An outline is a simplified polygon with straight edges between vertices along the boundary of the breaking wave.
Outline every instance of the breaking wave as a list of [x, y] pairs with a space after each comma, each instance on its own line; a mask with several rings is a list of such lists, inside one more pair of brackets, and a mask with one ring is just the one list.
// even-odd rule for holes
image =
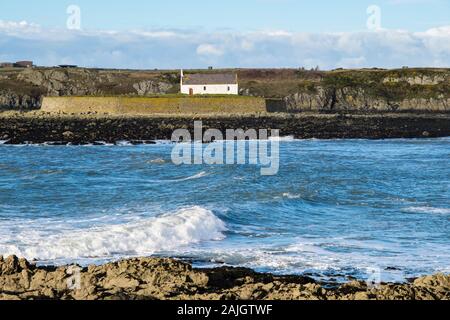
[[[0, 252], [9, 255], [14, 254], [18, 256], [39, 261], [80, 259], [100, 259], [115, 256], [149, 256], [159, 252], [175, 250], [204, 241], [219, 241], [225, 239], [226, 224], [214, 215], [212, 211], [196, 206], [182, 209], [174, 213], [151, 218], [145, 218], [123, 224], [108, 225], [78, 230], [67, 230], [61, 233], [51, 234], [33, 231], [26, 233], [21, 232], [22, 236], [0, 245]], [[8, 246], [8, 242], [15, 244]]]

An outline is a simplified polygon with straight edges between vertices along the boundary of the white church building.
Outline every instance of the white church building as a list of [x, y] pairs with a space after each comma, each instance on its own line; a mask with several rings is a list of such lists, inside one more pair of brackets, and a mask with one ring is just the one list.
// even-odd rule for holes
[[213, 94], [211, 95], [218, 94], [220, 95], [225, 94], [234, 95], [238, 95], [239, 91], [237, 74], [229, 73], [218, 73], [190, 74], [184, 75], [183, 69], [181, 72], [181, 79], [180, 86], [182, 94], [192, 95]]

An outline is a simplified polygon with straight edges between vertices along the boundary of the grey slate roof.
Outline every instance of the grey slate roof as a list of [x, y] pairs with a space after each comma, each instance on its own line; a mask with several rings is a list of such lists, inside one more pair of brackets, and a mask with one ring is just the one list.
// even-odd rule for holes
[[236, 74], [230, 73], [218, 73], [214, 74], [208, 73], [203, 74], [185, 74], [183, 80], [183, 84], [188, 85], [198, 85], [219, 84], [237, 84], [237, 78]]

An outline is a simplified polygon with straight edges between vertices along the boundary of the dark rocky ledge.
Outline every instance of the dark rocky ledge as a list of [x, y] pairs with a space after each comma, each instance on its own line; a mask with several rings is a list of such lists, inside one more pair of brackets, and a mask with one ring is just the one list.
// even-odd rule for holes
[[86, 115], [75, 116], [63, 115], [59, 116], [43, 114], [39, 112], [23, 113], [0, 113], [0, 139], [12, 144], [54, 142], [80, 144], [101, 141], [112, 143], [122, 140], [137, 141], [150, 141], [160, 139], [170, 139], [174, 130], [180, 128], [192, 129], [195, 120], [202, 120], [204, 129], [213, 128], [224, 131], [228, 129], [279, 129], [282, 136], [293, 136], [300, 139], [316, 138], [320, 139], [351, 138], [383, 139], [394, 138], [425, 138], [450, 136], [450, 113], [438, 114], [429, 113], [425, 114], [377, 114], [369, 115], [347, 114], [270, 114], [247, 116], [156, 116], [139, 116], [129, 117]]
[[368, 287], [365, 282], [356, 281], [333, 287], [325, 286], [307, 277], [297, 276], [278, 276], [256, 273], [251, 270], [239, 268], [193, 269], [190, 264], [171, 259], [145, 258], [130, 259], [104, 265], [81, 268], [78, 274], [73, 267], [37, 267], [25, 260], [12, 256], [5, 259], [0, 257], [0, 300], [27, 299], [102, 300], [141, 300], [146, 299], [173, 300], [240, 300], [409, 300], [450, 300], [450, 276], [441, 274], [419, 278], [403, 284], [382, 284], [376, 287]]

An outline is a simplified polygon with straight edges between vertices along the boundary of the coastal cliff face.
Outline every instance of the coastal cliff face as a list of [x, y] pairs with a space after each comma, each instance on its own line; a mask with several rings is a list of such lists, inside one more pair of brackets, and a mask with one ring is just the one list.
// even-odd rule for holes
[[419, 278], [409, 283], [401, 284], [382, 284], [378, 286], [370, 287], [365, 282], [355, 281], [345, 284], [326, 287], [310, 278], [299, 276], [278, 276], [256, 273], [248, 269], [239, 268], [193, 269], [191, 265], [176, 260], [147, 258], [125, 260], [100, 266], [89, 266], [88, 268], [62, 267], [39, 268], [25, 260], [12, 256], [4, 259], [0, 257], [0, 300], [54, 299], [75, 300], [107, 300], [118, 299], [141, 300], [148, 299], [173, 300], [348, 300], [450, 300], [450, 276], [441, 274]]
[[18, 109], [22, 110], [31, 109], [39, 109], [41, 102], [41, 94], [31, 94], [21, 93], [15, 92], [11, 90], [0, 90], [0, 109], [4, 108], [5, 109]]
[[[271, 75], [267, 74], [254, 80], [249, 77], [244, 79], [242, 94], [251, 95], [264, 95], [279, 98], [285, 103], [278, 111], [295, 112], [313, 111], [318, 112], [333, 112], [352, 111], [364, 113], [377, 112], [402, 112], [406, 111], [435, 112], [450, 112], [450, 71], [445, 69], [418, 69], [384, 70], [338, 70], [329, 72], [284, 70]], [[272, 78], [276, 80], [269, 84], [265, 79]]]
[[410, 97], [402, 99], [391, 99], [387, 96], [382, 95], [378, 96], [369, 95], [365, 90], [357, 87], [332, 88], [327, 89], [319, 86], [316, 93], [299, 92], [291, 95], [284, 98], [287, 112], [316, 111], [323, 112], [344, 111], [373, 112], [379, 111], [388, 112], [415, 111], [440, 112], [450, 112], [450, 99], [443, 94], [438, 95], [434, 97]]
[[111, 95], [131, 95], [142, 96], [175, 92], [172, 85], [178, 81], [175, 74], [164, 74], [153, 72], [145, 72], [118, 70], [74, 69], [40, 68], [34, 69], [14, 69], [0, 70], [0, 107], [7, 109], [40, 109], [43, 96], [78, 96]]
[[[383, 70], [378, 69], [362, 70], [308, 71], [297, 69], [237, 69], [241, 95], [278, 99], [276, 107], [269, 111], [292, 112], [303, 112], [307, 111], [322, 112], [387, 112], [418, 111], [423, 112], [450, 112], [450, 69], [417, 69]], [[0, 69], [0, 107], [5, 109], [40, 109], [43, 96], [108, 96], [112, 95], [145, 96], [176, 93], [179, 91], [179, 71], [144, 71], [85, 69], [34, 68], [36, 69]]]

